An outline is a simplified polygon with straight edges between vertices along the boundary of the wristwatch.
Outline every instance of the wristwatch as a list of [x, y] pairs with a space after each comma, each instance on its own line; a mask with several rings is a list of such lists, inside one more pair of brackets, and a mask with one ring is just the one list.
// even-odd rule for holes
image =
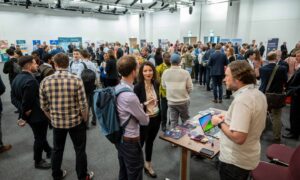
[[221, 125], [226, 122], [222, 121], [217, 124], [217, 125], [219, 129], [221, 129]]

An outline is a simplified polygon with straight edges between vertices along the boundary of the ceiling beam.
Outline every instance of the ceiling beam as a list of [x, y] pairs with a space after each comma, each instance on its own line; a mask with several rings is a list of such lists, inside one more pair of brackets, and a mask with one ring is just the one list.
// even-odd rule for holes
[[132, 6], [139, 0], [135, 0], [129, 5]]

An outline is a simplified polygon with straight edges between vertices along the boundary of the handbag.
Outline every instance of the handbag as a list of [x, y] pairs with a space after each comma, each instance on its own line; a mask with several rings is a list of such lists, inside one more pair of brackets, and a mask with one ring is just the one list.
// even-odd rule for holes
[[267, 85], [266, 91], [265, 93], [267, 100], [268, 105], [268, 109], [279, 109], [285, 106], [286, 104], [286, 100], [285, 102], [286, 96], [286, 94], [284, 93], [272, 93], [268, 92], [272, 82], [275, 76], [277, 70], [278, 70], [279, 67], [276, 63], [276, 65], [272, 72], [271, 76]]

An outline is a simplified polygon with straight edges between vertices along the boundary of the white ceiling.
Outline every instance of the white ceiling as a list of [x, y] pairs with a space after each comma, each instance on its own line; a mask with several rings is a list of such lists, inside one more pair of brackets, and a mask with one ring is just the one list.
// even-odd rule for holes
[[[81, 11], [82, 13], [87, 12], [99, 13], [110, 14], [140, 13], [147, 12], [155, 12], [164, 10], [168, 10], [172, 12], [176, 11], [176, 6], [178, 10], [178, 8], [192, 6], [194, 1], [198, 3], [215, 3], [227, 1], [231, 1], [229, 0], [8, 0], [10, 1], [4, 4], [18, 5], [17, 4], [25, 6], [26, 5], [26, 1], [30, 1], [32, 3], [31, 6], [38, 6], [48, 8], [57, 8], [57, 3], [60, 1], [61, 3], [61, 9], [76, 11]], [[6, 0], [0, 0], [0, 1], [4, 2]], [[236, 2], [238, 0], [231, 0]], [[133, 1], [135, 3], [132, 5]]]

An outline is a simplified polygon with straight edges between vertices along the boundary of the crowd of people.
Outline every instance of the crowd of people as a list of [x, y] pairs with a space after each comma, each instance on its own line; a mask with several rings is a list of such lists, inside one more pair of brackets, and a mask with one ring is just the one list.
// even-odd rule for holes
[[[73, 44], [69, 45], [66, 53], [60, 46], [54, 47], [44, 44], [40, 45], [29, 55], [23, 55], [19, 49], [11, 47], [6, 51], [9, 56], [9, 61], [5, 62], [3, 72], [8, 75], [11, 88], [11, 102], [16, 108], [19, 115], [18, 125], [22, 127], [28, 124], [31, 128], [34, 135], [34, 154], [35, 168], [42, 169], [52, 169], [52, 175], [54, 179], [63, 179], [67, 173], [61, 167], [66, 137], [69, 133], [76, 153], [76, 170], [78, 179], [92, 179], [95, 174], [87, 169], [86, 139], [86, 131], [90, 125], [96, 125], [96, 113], [93, 107], [93, 90], [100, 88], [113, 87], [117, 90], [126, 87], [133, 90], [119, 95], [116, 103], [120, 124], [128, 123], [124, 129], [123, 142], [116, 144], [120, 168], [119, 179], [142, 179], [144, 170], [147, 175], [153, 178], [157, 177], [152, 162], [153, 145], [160, 128], [164, 131], [174, 128], [179, 124], [179, 116], [183, 123], [190, 118], [189, 108], [190, 102], [190, 95], [194, 84], [198, 83], [209, 91], [213, 91], [213, 103], [222, 103], [224, 98], [229, 100], [233, 94], [234, 98], [226, 116], [220, 115], [213, 117], [213, 124], [219, 127], [222, 131], [220, 154], [220, 173], [221, 179], [245, 179], [258, 163], [260, 148], [259, 144], [261, 134], [265, 126], [267, 111], [271, 114], [273, 125], [273, 140], [280, 143], [281, 137], [298, 139], [300, 132], [299, 96], [300, 84], [300, 41], [289, 54], [285, 42], [279, 49], [267, 53], [264, 60], [265, 48], [262, 42], [259, 46], [254, 39], [251, 44], [213, 43], [198, 43], [193, 45], [176, 42], [164, 48], [160, 47], [156, 48], [150, 44], [140, 48], [130, 48], [127, 43], [123, 46], [118, 42], [111, 44], [106, 43], [96, 48], [95, 43], [88, 44], [87, 48], [76, 48]], [[281, 94], [285, 92], [291, 97], [290, 120], [289, 134], [281, 134], [282, 125], [281, 120], [281, 108], [268, 109], [267, 101], [264, 93], [274, 93]], [[0, 115], [0, 153], [10, 150], [13, 146], [3, 144], [2, 139]], [[53, 146], [49, 145], [47, 138], [48, 127], [53, 129]], [[4, 94], [5, 86], [0, 77], [0, 94]], [[47, 158], [51, 158], [51, 163], [41, 157], [44, 151]], [[223, 94], [223, 84], [225, 80], [227, 93]], [[142, 149], [145, 145], [145, 161]], [[91, 122], [89, 122], [90, 110], [92, 115]], [[248, 159], [253, 159], [252, 163], [247, 163]], [[3, 105], [0, 100], [0, 113]]]

